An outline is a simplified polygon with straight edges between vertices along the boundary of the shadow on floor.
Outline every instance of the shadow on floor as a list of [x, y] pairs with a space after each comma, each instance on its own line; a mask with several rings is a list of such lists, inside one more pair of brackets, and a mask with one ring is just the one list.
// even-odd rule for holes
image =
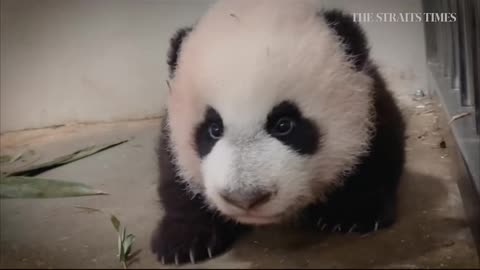
[[[458, 232], [468, 229], [464, 219], [443, 215], [443, 206], [448, 200], [448, 190], [439, 179], [418, 173], [407, 171], [403, 177], [399, 192], [399, 201], [397, 221], [391, 228], [364, 236], [356, 235], [344, 235], [336, 233], [312, 232], [299, 231], [290, 227], [265, 227], [259, 228], [241, 240], [235, 247], [230, 256], [235, 261], [249, 262], [251, 267], [258, 268], [322, 268], [367, 267], [371, 268], [396, 267], [471, 267], [475, 265], [475, 257], [469, 256], [474, 252], [463, 250], [465, 245], [460, 245], [459, 250], [454, 246], [458, 240], [454, 238]], [[447, 247], [451, 255], [439, 256], [433, 255]], [[208, 265], [214, 268], [214, 263]], [[458, 257], [452, 261], [453, 256]]]

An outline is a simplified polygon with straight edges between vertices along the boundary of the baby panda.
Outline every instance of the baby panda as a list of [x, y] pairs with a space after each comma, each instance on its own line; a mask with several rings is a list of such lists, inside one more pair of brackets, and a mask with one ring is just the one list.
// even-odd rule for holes
[[172, 37], [168, 57], [170, 72], [170, 93], [159, 148], [160, 179], [158, 191], [165, 213], [152, 238], [152, 250], [163, 264], [195, 263], [222, 254], [244, 233], [254, 226], [292, 222], [322, 231], [366, 233], [390, 226], [394, 222], [396, 193], [404, 162], [404, 121], [395, 101], [369, 55], [369, 46], [361, 28], [350, 16], [338, 10], [319, 9], [313, 0], [271, 0], [239, 1], [217, 1], [194, 26], [181, 29]]

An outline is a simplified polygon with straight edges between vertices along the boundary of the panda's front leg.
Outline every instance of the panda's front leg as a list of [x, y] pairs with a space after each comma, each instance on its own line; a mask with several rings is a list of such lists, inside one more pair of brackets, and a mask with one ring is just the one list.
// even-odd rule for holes
[[[151, 249], [162, 264], [178, 264], [199, 262], [219, 255], [227, 250], [243, 232], [247, 231], [249, 227], [232, 222], [209, 208], [205, 199], [199, 194], [195, 196], [188, 192], [188, 185], [177, 174], [177, 170], [174, 165], [172, 155], [168, 150], [168, 136], [161, 136], [159, 161], [160, 169], [160, 178], [158, 192], [165, 214], [153, 234], [151, 240]], [[167, 126], [164, 120], [162, 134], [168, 134]]]
[[164, 264], [172, 264], [195, 263], [214, 257], [222, 253], [228, 249], [245, 229], [244, 227], [225, 220], [221, 217], [204, 213], [201, 213], [192, 217], [167, 215], [163, 218], [153, 236], [152, 241], [152, 250], [157, 256], [158, 260]]
[[388, 195], [375, 193], [365, 193], [361, 194], [338, 194], [338, 196], [334, 196], [327, 202], [323, 204], [314, 205], [307, 209], [308, 222], [317, 230], [322, 231], [346, 233], [357, 233], [364, 234], [377, 231], [390, 226], [394, 223], [395, 217], [395, 196], [392, 194]]

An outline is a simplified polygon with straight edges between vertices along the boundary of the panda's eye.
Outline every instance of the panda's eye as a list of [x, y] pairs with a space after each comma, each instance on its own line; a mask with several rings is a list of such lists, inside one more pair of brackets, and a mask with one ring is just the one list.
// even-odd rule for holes
[[276, 122], [272, 130], [273, 135], [278, 136], [284, 136], [290, 134], [293, 130], [295, 126], [295, 122], [293, 119], [286, 117], [282, 117]]
[[213, 122], [214, 123], [210, 123], [208, 127], [209, 136], [213, 139], [218, 140], [223, 134], [223, 127], [217, 123]]

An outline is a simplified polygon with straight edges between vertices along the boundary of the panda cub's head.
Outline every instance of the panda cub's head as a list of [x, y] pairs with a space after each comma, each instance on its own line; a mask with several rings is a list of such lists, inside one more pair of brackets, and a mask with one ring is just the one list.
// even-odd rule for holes
[[323, 199], [328, 189], [340, 184], [343, 176], [352, 170], [361, 155], [367, 151], [372, 129], [371, 90], [373, 81], [362, 69], [368, 60], [368, 52], [361, 30], [345, 16], [337, 12], [318, 12], [318, 8], [310, 1], [283, 1], [222, 1], [213, 6], [203, 18], [191, 29], [181, 29], [172, 39], [169, 61], [171, 72], [171, 91], [168, 103], [168, 123], [171, 149], [180, 175], [188, 185], [190, 191], [204, 196], [209, 206], [227, 216], [242, 223], [257, 224], [276, 223], [294, 215], [296, 211], [315, 201]]

